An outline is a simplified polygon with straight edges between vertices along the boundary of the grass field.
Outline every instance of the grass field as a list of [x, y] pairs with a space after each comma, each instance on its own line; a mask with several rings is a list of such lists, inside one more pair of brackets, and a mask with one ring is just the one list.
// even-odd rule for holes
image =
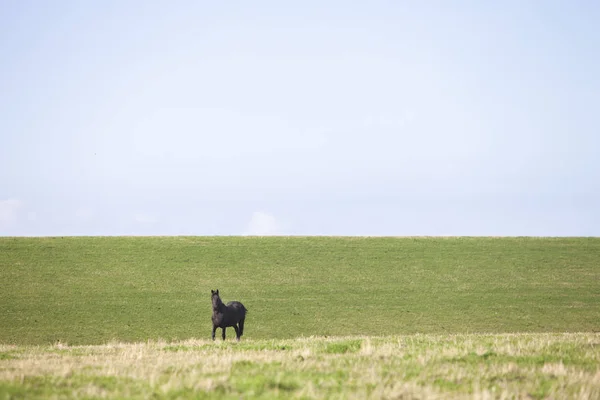
[[600, 334], [582, 334], [424, 335], [385, 337], [310, 338], [281, 340], [254, 340], [239, 342], [216, 342], [201, 340], [178, 342], [115, 343], [95, 346], [0, 346], [0, 398], [140, 398], [345, 398], [515, 398], [600, 399]]
[[[172, 397], [291, 397], [326, 398], [337, 397], [496, 398], [511, 397], [598, 398], [600, 377], [600, 238], [371, 238], [317, 237], [75, 237], [67, 238], [0, 238], [0, 397]], [[232, 330], [226, 343], [207, 341], [211, 332], [210, 289], [219, 288], [224, 301], [241, 300], [249, 310], [242, 343], [234, 343]]]
[[219, 288], [223, 301], [240, 300], [250, 309], [244, 337], [255, 339], [292, 338], [305, 336], [390, 335], [422, 333], [586, 332], [600, 331], [600, 238], [550, 239], [526, 238], [343, 238], [321, 237], [293, 238], [218, 237], [76, 238], [0, 238], [0, 305], [0, 343], [25, 344], [51, 344], [59, 341], [70, 344], [101, 344], [111, 340], [131, 342], [152, 339], [179, 340], [211, 337], [210, 289]]

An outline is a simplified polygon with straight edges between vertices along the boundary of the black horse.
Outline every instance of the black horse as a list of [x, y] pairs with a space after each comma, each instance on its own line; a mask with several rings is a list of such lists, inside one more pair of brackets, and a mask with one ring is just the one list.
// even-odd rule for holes
[[215, 340], [216, 328], [222, 328], [222, 337], [224, 341], [226, 337], [226, 328], [231, 326], [235, 329], [237, 342], [243, 334], [245, 317], [248, 310], [244, 306], [241, 302], [235, 301], [230, 302], [225, 305], [219, 296], [219, 289], [215, 291], [211, 290], [212, 298], [212, 306], [213, 310], [212, 319], [213, 326], [212, 333], [212, 339]]

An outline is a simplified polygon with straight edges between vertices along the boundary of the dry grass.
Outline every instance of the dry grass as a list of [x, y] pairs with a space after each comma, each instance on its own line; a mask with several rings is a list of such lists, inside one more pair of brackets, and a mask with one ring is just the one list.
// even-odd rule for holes
[[22, 397], [33, 398], [151, 398], [240, 398], [299, 398], [574, 398], [583, 399], [600, 398], [600, 333], [571, 333], [565, 334], [416, 335], [385, 337], [306, 338], [291, 340], [265, 340], [234, 342], [211, 342], [204, 340], [190, 340], [178, 342], [154, 341], [133, 344], [115, 343], [93, 346], [28, 346], [0, 345], [0, 398]]

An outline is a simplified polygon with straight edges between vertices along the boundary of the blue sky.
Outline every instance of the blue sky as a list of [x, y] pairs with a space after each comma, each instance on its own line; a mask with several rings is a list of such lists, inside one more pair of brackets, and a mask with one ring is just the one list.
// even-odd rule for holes
[[600, 236], [600, 31], [600, 3], [592, 1], [378, 1], [354, 3], [338, 1], [268, 2], [139, 1], [23, 1], [0, 1], [0, 235], [434, 235], [477, 235]]

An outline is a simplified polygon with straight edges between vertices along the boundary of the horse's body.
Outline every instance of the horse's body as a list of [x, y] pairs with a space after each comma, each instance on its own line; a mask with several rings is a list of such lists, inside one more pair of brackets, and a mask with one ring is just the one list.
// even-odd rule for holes
[[247, 310], [242, 303], [235, 301], [230, 302], [225, 305], [219, 296], [218, 288], [215, 292], [211, 290], [213, 311], [212, 318], [213, 327], [212, 334], [212, 339], [215, 340], [216, 328], [222, 328], [222, 337], [224, 341], [226, 339], [226, 327], [233, 327], [236, 333], [236, 338], [239, 342], [241, 336], [243, 335], [244, 323]]

